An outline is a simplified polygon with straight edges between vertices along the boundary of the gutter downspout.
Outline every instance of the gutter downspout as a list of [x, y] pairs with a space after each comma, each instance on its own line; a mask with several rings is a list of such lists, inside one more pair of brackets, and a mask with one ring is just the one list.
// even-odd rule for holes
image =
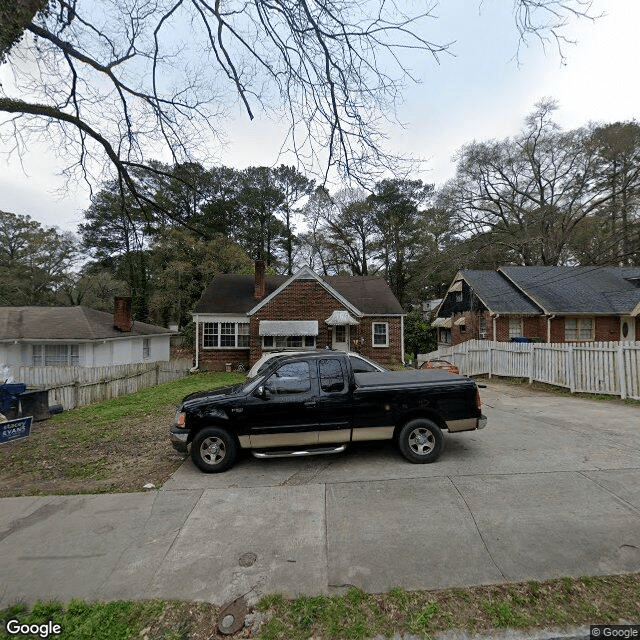
[[196, 351], [195, 358], [195, 365], [194, 369], [198, 370], [199, 366], [199, 333], [198, 320], [198, 316], [196, 313], [195, 318], [195, 326], [196, 336], [195, 353]]
[[[404, 315], [401, 315], [401, 361], [404, 366], [405, 364], [405, 358], [404, 337]], [[417, 358], [417, 353], [416, 356]]]
[[555, 314], [547, 316], [547, 343], [551, 343], [550, 337], [551, 321], [553, 319], [557, 316]]
[[493, 341], [496, 342], [497, 340], [497, 328], [496, 321], [500, 316], [499, 312], [498, 314], [493, 315]]

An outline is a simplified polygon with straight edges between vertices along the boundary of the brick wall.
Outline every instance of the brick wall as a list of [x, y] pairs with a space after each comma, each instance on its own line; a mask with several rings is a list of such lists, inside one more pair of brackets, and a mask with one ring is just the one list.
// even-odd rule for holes
[[238, 364], [242, 364], [247, 370], [249, 367], [249, 349], [206, 349], [201, 346], [204, 344], [203, 334], [204, 328], [203, 322], [198, 325], [200, 351], [199, 352], [198, 365], [201, 370], [216, 371], [224, 371], [227, 364], [231, 364], [235, 368]]
[[[452, 335], [452, 344], [458, 344], [467, 340], [480, 339], [480, 317], [484, 317], [486, 325], [486, 340], [494, 340], [493, 325], [494, 320], [489, 311], [470, 313], [460, 313], [453, 316]], [[536, 338], [546, 341], [546, 318], [538, 316], [522, 316], [521, 321], [521, 335], [525, 337]], [[498, 316], [496, 320], [496, 337], [497, 341], [509, 342], [509, 316]], [[464, 331], [461, 326], [454, 323], [463, 316], [466, 320]]]
[[[262, 342], [259, 333], [259, 321], [264, 320], [318, 320], [319, 333], [316, 339], [316, 347], [321, 349], [332, 343], [332, 329], [324, 322], [335, 310], [344, 308], [342, 304], [332, 296], [314, 280], [296, 280], [250, 318], [250, 342], [251, 346], [249, 359], [251, 364], [258, 360], [262, 354]], [[399, 317], [372, 317], [366, 316], [360, 320], [360, 325], [350, 327], [351, 351], [357, 342], [360, 353], [382, 364], [389, 364], [401, 362], [401, 323]], [[372, 347], [372, 322], [387, 322], [389, 326], [389, 347]]]
[[[458, 344], [467, 340], [479, 338], [479, 316], [484, 315], [486, 323], [488, 340], [493, 340], [493, 319], [488, 312], [480, 313], [472, 313], [468, 312], [453, 315], [452, 338], [452, 345]], [[615, 316], [596, 317], [595, 321], [594, 342], [620, 341], [620, 318]], [[547, 342], [547, 316], [522, 316], [522, 335], [531, 338], [539, 338], [542, 342]], [[565, 316], [559, 316], [551, 320], [550, 342], [555, 343], [565, 343]], [[501, 316], [496, 319], [496, 340], [503, 342], [509, 342], [509, 316]], [[461, 327], [454, 322], [462, 317], [466, 318], [465, 331], [461, 331]], [[640, 316], [636, 321], [636, 340], [640, 340]]]
[[595, 341], [619, 341], [621, 328], [620, 318], [616, 317], [595, 317]]
[[[595, 322], [594, 341], [600, 342], [615, 341], [620, 341], [620, 318], [615, 316], [596, 317]], [[565, 315], [551, 320], [551, 342], [565, 342]]]

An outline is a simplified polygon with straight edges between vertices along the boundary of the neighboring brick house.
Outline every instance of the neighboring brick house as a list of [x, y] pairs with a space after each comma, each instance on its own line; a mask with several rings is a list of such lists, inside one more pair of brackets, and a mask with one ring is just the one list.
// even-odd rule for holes
[[305, 266], [291, 277], [266, 275], [263, 263], [257, 261], [255, 275], [217, 274], [203, 293], [193, 313], [196, 330], [196, 363], [201, 369], [222, 370], [228, 365], [249, 367], [259, 359], [264, 352], [275, 350], [299, 350], [330, 347], [336, 349], [356, 351], [382, 364], [400, 363], [403, 359], [403, 325], [405, 313], [383, 278], [368, 276], [341, 276], [321, 277]]
[[550, 343], [599, 341], [640, 341], [640, 267], [580, 267], [546, 266], [516, 267], [499, 267], [496, 271], [461, 270], [456, 275], [437, 311], [433, 325], [438, 328], [438, 344], [443, 345], [454, 345], [470, 339], [482, 339], [508, 341], [522, 337]]

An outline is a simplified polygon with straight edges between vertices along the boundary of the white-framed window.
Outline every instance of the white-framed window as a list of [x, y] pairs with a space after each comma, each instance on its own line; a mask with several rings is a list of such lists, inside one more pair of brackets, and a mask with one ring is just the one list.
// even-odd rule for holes
[[522, 336], [522, 318], [518, 317], [509, 317], [509, 338], [517, 337]]
[[203, 325], [203, 348], [207, 349], [214, 348], [249, 348], [249, 322], [205, 322]]
[[486, 318], [483, 316], [479, 316], [479, 338], [482, 339], [486, 339], [487, 335], [487, 329]]
[[32, 366], [79, 366], [79, 345], [75, 344], [34, 344], [32, 347]]
[[150, 359], [151, 355], [151, 341], [149, 338], [145, 338], [144, 340], [143, 338], [143, 359], [145, 360]]
[[595, 326], [594, 318], [565, 318], [565, 341], [593, 341]]
[[372, 347], [388, 347], [388, 323], [374, 322], [372, 324]]
[[278, 349], [315, 349], [316, 341], [316, 337], [307, 335], [305, 336], [262, 336], [262, 346], [263, 350]]

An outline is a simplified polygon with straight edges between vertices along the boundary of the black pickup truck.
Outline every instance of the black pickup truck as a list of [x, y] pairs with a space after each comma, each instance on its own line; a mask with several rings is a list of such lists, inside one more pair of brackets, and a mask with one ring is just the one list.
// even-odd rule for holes
[[174, 449], [186, 454], [190, 444], [193, 462], [204, 472], [223, 472], [232, 466], [240, 449], [250, 449], [256, 457], [277, 457], [340, 452], [352, 441], [394, 439], [404, 457], [415, 463], [435, 462], [442, 450], [444, 429], [454, 432], [482, 429], [487, 421], [482, 414], [478, 388], [472, 380], [440, 370], [355, 373], [346, 354], [333, 350], [277, 357], [255, 378], [245, 383], [186, 396], [178, 407], [170, 435]]

